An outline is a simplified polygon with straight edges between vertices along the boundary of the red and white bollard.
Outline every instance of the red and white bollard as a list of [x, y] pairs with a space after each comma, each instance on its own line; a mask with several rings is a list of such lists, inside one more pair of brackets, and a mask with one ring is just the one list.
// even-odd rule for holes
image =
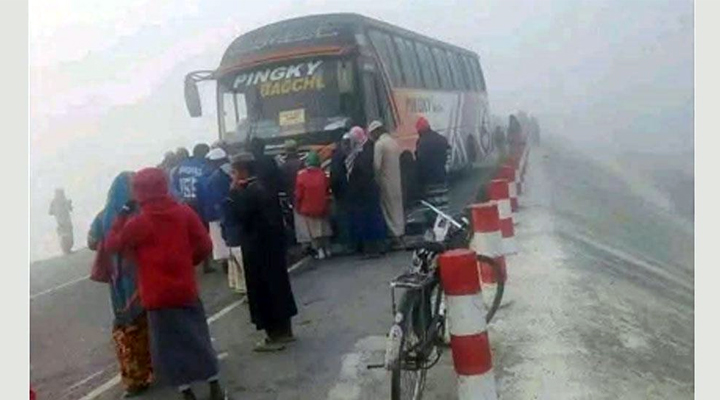
[[477, 270], [475, 253], [468, 249], [457, 249], [443, 253], [439, 258], [440, 277], [443, 289], [446, 295], [448, 321], [451, 337], [451, 345], [454, 367], [458, 377], [458, 400], [497, 400], [497, 393], [492, 364], [492, 358], [486, 322], [486, 312], [483, 302]]
[[498, 204], [492, 201], [479, 204], [473, 204], [471, 207], [471, 215], [473, 227], [473, 236], [470, 243], [470, 249], [474, 250], [476, 253], [488, 256], [503, 255], [503, 251], [502, 236], [500, 228]]
[[518, 175], [516, 172], [516, 168], [511, 164], [506, 164], [500, 168], [499, 175], [499, 179], [506, 179], [509, 183], [509, 194], [511, 205], [511, 210], [513, 213], [517, 212], [519, 208], [518, 197]]
[[507, 180], [501, 179], [491, 180], [488, 186], [488, 195], [491, 200], [496, 202], [498, 206], [500, 227], [502, 237], [503, 249], [503, 254], [506, 255], [518, 253], [517, 244], [515, 240], [511, 204], [509, 194], [509, 185]]
[[499, 276], [489, 264], [481, 261], [477, 262], [484, 298], [490, 301], [494, 300], [498, 282], [506, 282], [507, 276], [505, 257], [503, 253], [502, 238], [500, 228], [498, 207], [495, 202], [488, 202], [480, 204], [475, 204], [471, 206], [471, 216], [474, 233], [469, 247], [477, 254], [492, 258], [500, 267]]

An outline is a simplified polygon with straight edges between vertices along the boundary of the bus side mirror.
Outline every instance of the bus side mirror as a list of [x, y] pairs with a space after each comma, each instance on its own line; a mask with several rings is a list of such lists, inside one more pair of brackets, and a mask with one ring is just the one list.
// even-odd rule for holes
[[185, 77], [184, 90], [184, 94], [185, 98], [186, 106], [191, 117], [193, 118], [202, 116], [202, 107], [196, 80], [195, 81], [190, 74]]

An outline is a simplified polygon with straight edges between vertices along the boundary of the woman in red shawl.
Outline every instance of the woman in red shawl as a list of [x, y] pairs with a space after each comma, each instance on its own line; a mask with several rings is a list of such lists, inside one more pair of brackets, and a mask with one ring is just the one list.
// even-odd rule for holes
[[[183, 400], [197, 399], [189, 385], [193, 382], [205, 380], [210, 384], [211, 400], [226, 399], [218, 380], [218, 364], [216, 355], [211, 343], [205, 312], [199, 297], [194, 267], [208, 257], [212, 250], [211, 240], [198, 216], [188, 206], [177, 203], [169, 194], [166, 174], [159, 168], [146, 168], [136, 173], [132, 183], [133, 192], [140, 208], [139, 213], [131, 216], [125, 215], [118, 217], [105, 244], [110, 251], [134, 250], [138, 267], [138, 282], [140, 299], [148, 315], [152, 361], [158, 376], [179, 389]], [[120, 214], [129, 214], [128, 209]]]

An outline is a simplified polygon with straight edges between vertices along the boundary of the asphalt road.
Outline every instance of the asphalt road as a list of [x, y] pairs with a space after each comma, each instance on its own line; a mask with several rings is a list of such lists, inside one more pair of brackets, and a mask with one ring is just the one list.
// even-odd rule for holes
[[[645, 168], [621, 158], [592, 159], [569, 148], [552, 143], [533, 150], [516, 228], [520, 254], [508, 257], [508, 281], [505, 302], [489, 329], [494, 361], [494, 372], [501, 399], [691, 399], [693, 394], [693, 247], [692, 210], [686, 189], [694, 184], [686, 174], [645, 174], [656, 161], [645, 159]], [[221, 378], [236, 399], [389, 399], [389, 377], [384, 370], [367, 370], [366, 365], [382, 361], [385, 336], [391, 323], [389, 280], [404, 270], [411, 256], [400, 251], [374, 262], [345, 257], [305, 264], [291, 276], [300, 312], [294, 321], [298, 341], [279, 354], [256, 354], [250, 349], [261, 336], [249, 323], [247, 308], [227, 291], [222, 272], [200, 278], [215, 347], [221, 359]], [[52, 288], [87, 275], [90, 256], [80, 253], [31, 266], [31, 340], [31, 381], [45, 399], [79, 399], [113, 377], [117, 371], [110, 341], [110, 312], [106, 286], [83, 280], [47, 293]], [[449, 351], [429, 373], [425, 399], [453, 398], [456, 385]], [[473, 199], [486, 170], [478, 170], [456, 181], [450, 196], [454, 210]], [[176, 395], [171, 388], [153, 388], [143, 399], [173, 399]], [[118, 399], [122, 389], [108, 384], [98, 399]]]
[[[94, 254], [85, 248], [71, 255], [33, 263], [30, 268], [31, 380], [33, 387], [46, 398], [61, 400], [80, 399], [114, 378], [118, 371], [111, 339], [111, 316], [109, 293], [106, 285], [89, 281], [87, 277]], [[235, 304], [242, 298], [228, 291], [225, 275], [221, 272], [205, 275], [198, 272], [202, 298], [209, 317]], [[489, 168], [480, 167], [459, 175], [453, 183], [450, 198], [450, 209], [456, 211], [471, 201], [483, 181], [489, 176]], [[371, 286], [379, 291], [368, 297], [383, 300], [383, 305], [389, 298], [389, 293], [384, 290], [387, 282], [406, 260], [405, 254], [394, 254], [379, 263], [384, 264], [394, 259], [395, 269], [386, 271], [386, 275], [371, 276], [374, 280]], [[307, 278], [302, 270], [293, 281], [300, 305], [307, 290], [314, 295], [318, 292], [316, 288], [302, 285]], [[381, 305], [373, 303], [363, 312], [376, 316], [381, 323], [371, 331], [379, 336], [384, 334], [387, 317], [386, 313], [374, 311]], [[339, 258], [321, 265], [355, 265], [358, 261], [348, 258]], [[222, 318], [238, 323], [247, 320], [246, 316], [227, 316], [223, 313]], [[317, 280], [316, 285], [334, 285], [335, 278]], [[338, 294], [353, 290], [353, 282], [349, 281]], [[301, 305], [302, 313], [297, 323], [302, 323], [308, 308]], [[116, 397], [117, 387], [107, 392], [111, 399]], [[222, 326], [228, 322], [219, 321], [213, 325]], [[238, 307], [233, 313], [245, 312]], [[342, 273], [337, 278], [340, 285]], [[330, 297], [331, 304], [337, 302]]]

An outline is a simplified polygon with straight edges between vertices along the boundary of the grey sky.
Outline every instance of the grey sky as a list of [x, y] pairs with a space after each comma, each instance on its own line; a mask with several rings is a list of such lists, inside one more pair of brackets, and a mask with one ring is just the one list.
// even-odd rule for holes
[[[543, 130], [593, 143], [612, 141], [619, 145], [663, 151], [693, 149], [693, 2], [685, 0], [667, 1], [633, 0], [588, 1], [572, 0], [542, 1], [497, 0], [489, 1], [250, 1], [64, 0], [37, 0], [30, 3], [31, 183], [31, 240], [36, 243], [52, 241], [52, 221], [48, 219], [46, 206], [55, 186], [65, 186], [78, 208], [76, 237], [82, 241], [88, 221], [102, 205], [109, 181], [122, 169], [132, 169], [159, 162], [164, 150], [215, 139], [214, 105], [205, 103], [206, 116], [198, 121], [187, 117], [182, 96], [182, 78], [190, 70], [216, 67], [225, 48], [235, 36], [266, 23], [294, 16], [337, 11], [357, 12], [472, 49], [480, 54], [489, 92], [491, 110], [500, 116], [521, 108], [539, 116]], [[204, 95], [212, 93], [209, 84]]]

